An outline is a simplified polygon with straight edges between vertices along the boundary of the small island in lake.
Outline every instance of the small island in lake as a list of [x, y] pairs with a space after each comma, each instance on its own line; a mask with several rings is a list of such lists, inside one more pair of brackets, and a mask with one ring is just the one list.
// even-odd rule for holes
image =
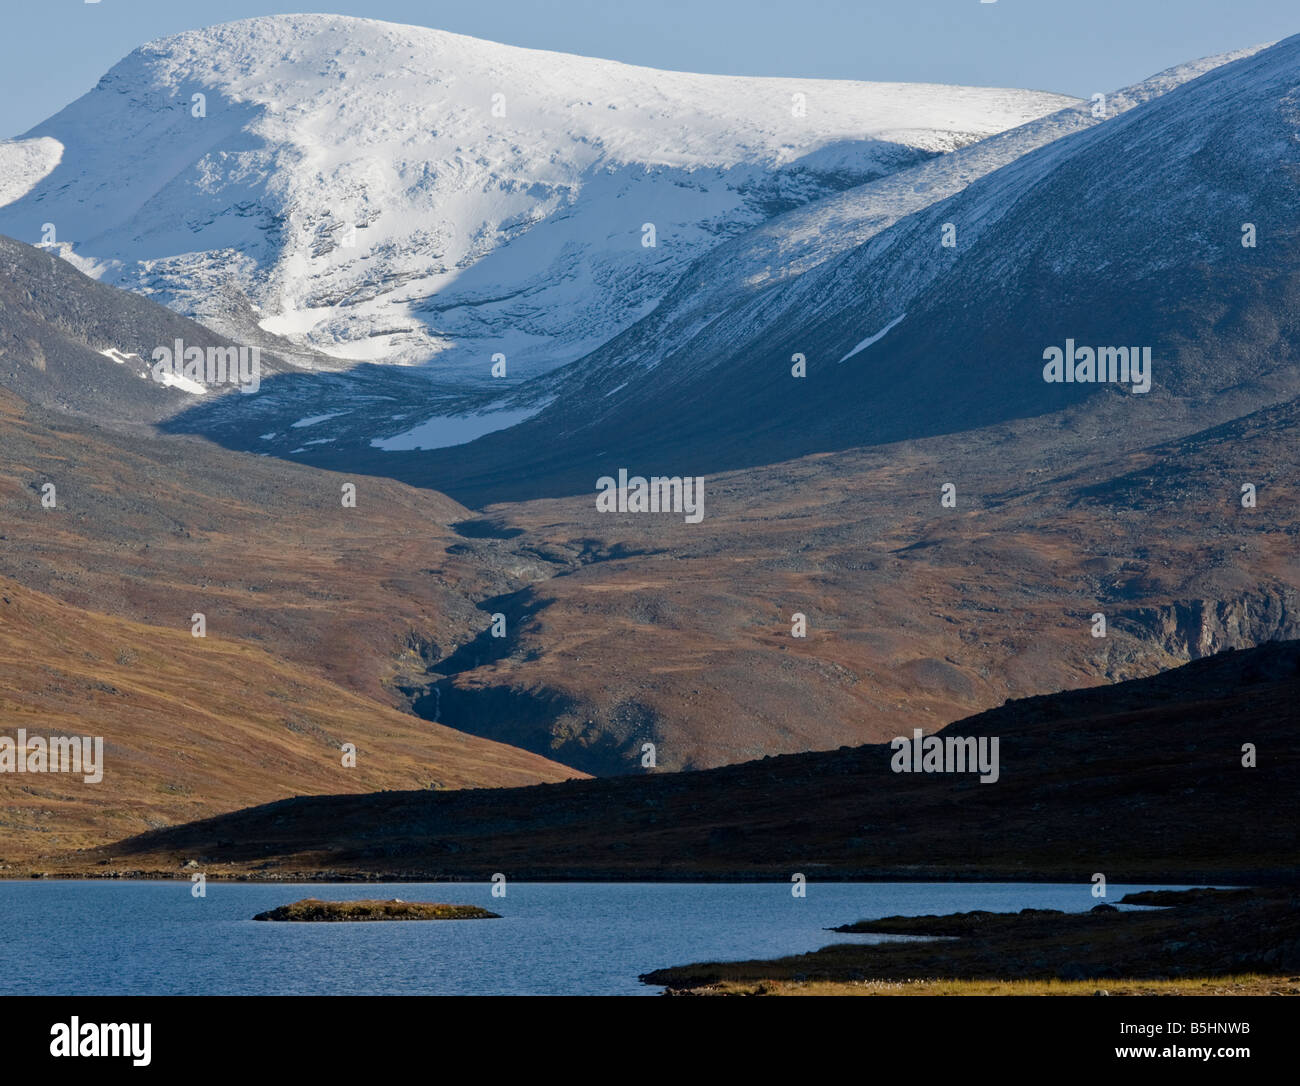
[[476, 919], [500, 918], [498, 914], [474, 905], [459, 905], [436, 903], [406, 902], [399, 899], [383, 900], [328, 901], [316, 899], [305, 899], [255, 915], [253, 919], [259, 921], [319, 921], [327, 922], [350, 921], [429, 920]]

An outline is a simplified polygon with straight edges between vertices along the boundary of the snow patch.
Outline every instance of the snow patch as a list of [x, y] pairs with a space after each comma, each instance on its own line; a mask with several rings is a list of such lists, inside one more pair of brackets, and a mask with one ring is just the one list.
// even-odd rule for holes
[[325, 421], [349, 413], [346, 411], [339, 411], [301, 419], [291, 424], [291, 428], [303, 428], [313, 426]]
[[860, 342], [838, 361], [841, 363], [882, 339], [885, 335], [902, 321], [906, 316], [906, 312], [889, 323], [881, 330]]
[[206, 387], [190, 378], [169, 373], [164, 369], [161, 373], [161, 383], [166, 387], [174, 387], [193, 395], [205, 395], [207, 391]]
[[487, 434], [513, 426], [535, 416], [552, 401], [526, 408], [489, 411], [467, 416], [435, 416], [409, 431], [387, 438], [373, 439], [370, 446], [387, 451], [406, 451], [439, 449], [467, 443]]

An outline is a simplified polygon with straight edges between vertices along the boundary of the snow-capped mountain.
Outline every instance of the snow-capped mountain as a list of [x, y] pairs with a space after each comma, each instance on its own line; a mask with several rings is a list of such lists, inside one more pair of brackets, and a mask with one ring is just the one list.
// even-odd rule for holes
[[[637, 390], [666, 357], [682, 351], [681, 374], [718, 362], [737, 333], [756, 340], [802, 318], [773, 302], [799, 277], [846, 254], [902, 220], [957, 193], [981, 177], [1071, 133], [1102, 123], [1231, 61], [1253, 54], [1258, 47], [1187, 63], [1106, 96], [1104, 102], [1075, 102], [1049, 115], [886, 176], [790, 209], [713, 247], [693, 261], [650, 313], [576, 362], [493, 395], [489, 390], [475, 398], [412, 387], [396, 369], [364, 366], [330, 381], [296, 380], [277, 384], [252, 402], [205, 404], [182, 424], [256, 451], [336, 463], [383, 451], [374, 471], [403, 470], [390, 454], [444, 449], [520, 423], [553, 405], [543, 422], [570, 411], [588, 429], [637, 401]], [[295, 422], [324, 415], [331, 416], [309, 447]], [[727, 314], [752, 302], [739, 333]], [[921, 270], [937, 276], [944, 265], [922, 262]], [[570, 433], [576, 426], [569, 421], [558, 429]]]
[[[569, 395], [571, 381], [607, 399], [617, 394], [616, 386], [642, 371], [652, 369], [681, 344], [691, 343], [700, 361], [718, 356], [720, 348], [736, 330], [722, 321], [721, 338], [710, 340], [708, 329], [730, 309], [778, 284], [787, 284], [807, 272], [861, 246], [896, 223], [958, 193], [976, 181], [1028, 153], [1082, 129], [1098, 125], [1229, 62], [1255, 54], [1263, 45], [1185, 63], [1090, 102], [1079, 102], [1018, 127], [890, 175], [785, 212], [717, 246], [699, 258], [665, 296], [656, 309], [573, 368], [523, 387], [511, 398], [514, 409]], [[746, 334], [753, 337], [789, 321], [789, 313], [758, 309]], [[936, 276], [945, 265], [929, 260], [923, 268]], [[915, 288], [925, 281], [913, 277], [908, 281]]]
[[440, 378], [487, 379], [495, 355], [505, 355], [508, 379], [528, 377], [581, 357], [650, 311], [694, 259], [712, 247], [780, 213], [1054, 112], [1075, 100], [1048, 93], [948, 86], [694, 75], [511, 47], [427, 29], [336, 16], [296, 15], [252, 19], [176, 35], [141, 47], [110, 70], [93, 90], [23, 137], [0, 146], [0, 231], [30, 243], [45, 242], [98, 278], [152, 297], [230, 336], [271, 332], [346, 361], [429, 363]]
[[[537, 382], [548, 403], [536, 417], [460, 449], [430, 453], [424, 464], [401, 469], [474, 502], [513, 494], [509, 464], [530, 464], [529, 487], [568, 493], [615, 466], [651, 459], [687, 474], [772, 462], [807, 453], [964, 430], [1002, 421], [1057, 412], [1092, 399], [1111, 406], [1111, 427], [1208, 426], [1300, 392], [1300, 241], [1296, 179], [1300, 172], [1300, 40], [1299, 36], [1208, 68], [1180, 85], [1176, 73], [1156, 80], [1163, 92], [1097, 123], [1050, 121], [1075, 130], [1017, 156], [947, 196], [875, 228], [868, 213], [853, 221], [866, 239], [846, 249], [828, 243], [829, 259], [747, 289], [733, 289], [696, 311], [687, 292], [670, 296], [667, 320], [650, 319], [646, 336], [635, 326], [596, 355]], [[1139, 396], [1112, 382], [1055, 384], [1044, 381], [1044, 351], [1068, 342], [1150, 349], [1155, 361], [1151, 393]], [[705, 280], [736, 250], [741, 274], [717, 272], [742, 287], [754, 270], [748, 236], [700, 261]], [[795, 224], [826, 214], [825, 203], [789, 217]], [[807, 360], [804, 379], [791, 374], [796, 354]], [[829, 202], [842, 207], [862, 195], [855, 192]], [[898, 189], [894, 178], [862, 190]], [[989, 147], [966, 152], [978, 163]]]

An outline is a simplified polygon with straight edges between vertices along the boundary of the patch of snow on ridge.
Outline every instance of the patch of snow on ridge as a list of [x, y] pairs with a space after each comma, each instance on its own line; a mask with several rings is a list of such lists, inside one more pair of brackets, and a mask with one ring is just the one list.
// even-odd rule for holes
[[163, 369], [161, 376], [161, 383], [167, 387], [174, 387], [193, 395], [205, 395], [207, 391], [206, 387], [193, 379], [180, 375], [173, 374]]
[[838, 361], [842, 363], [880, 340], [906, 317], [906, 312], [887, 324], [884, 328], [860, 342]]
[[440, 449], [468, 443], [488, 434], [516, 425], [539, 413], [547, 404], [540, 404], [521, 409], [508, 409], [482, 412], [468, 416], [435, 416], [409, 431], [384, 439], [373, 439], [370, 446], [387, 451], [407, 451]]
[[291, 423], [291, 428], [304, 428], [313, 426], [328, 420], [349, 413], [345, 411], [340, 411], [307, 417]]

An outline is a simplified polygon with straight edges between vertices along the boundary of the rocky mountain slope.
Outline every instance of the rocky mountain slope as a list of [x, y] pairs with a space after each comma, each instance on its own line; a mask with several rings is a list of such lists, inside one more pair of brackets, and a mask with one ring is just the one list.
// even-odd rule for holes
[[[175, 416], [198, 399], [218, 400], [235, 391], [235, 383], [205, 387], [192, 381], [156, 380], [154, 351], [162, 346], [174, 352], [177, 340], [188, 348], [227, 351], [238, 344], [149, 300], [97, 282], [50, 253], [0, 235], [0, 384], [25, 400], [106, 425], [129, 429]], [[303, 358], [299, 351], [288, 357], [274, 348], [287, 346], [267, 337], [256, 366], [258, 382], [297, 371]]]

